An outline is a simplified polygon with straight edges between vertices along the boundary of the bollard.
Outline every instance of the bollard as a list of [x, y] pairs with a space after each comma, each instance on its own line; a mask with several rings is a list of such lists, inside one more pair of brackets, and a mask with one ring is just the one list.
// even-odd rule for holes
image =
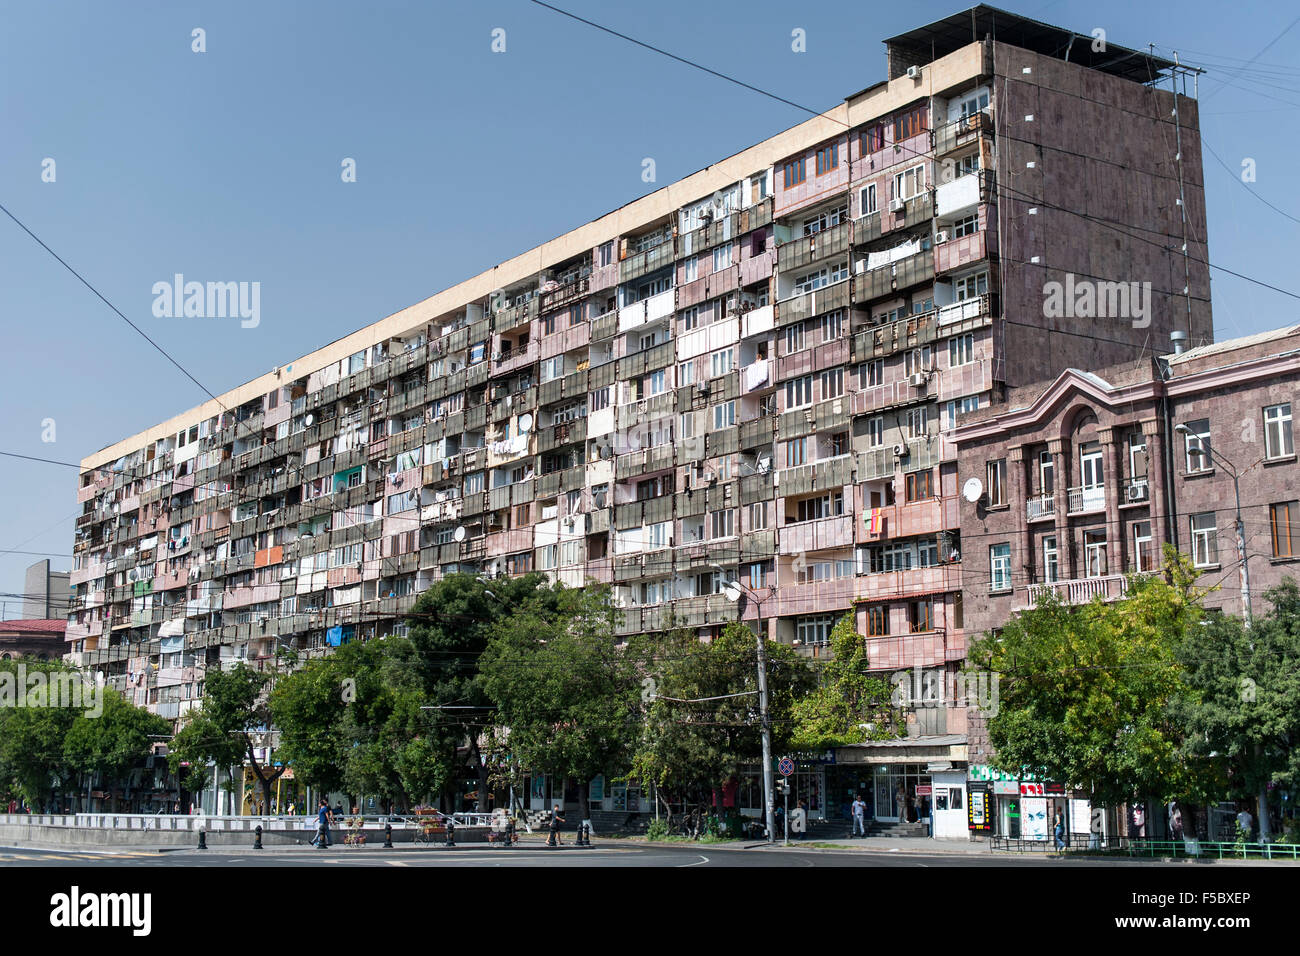
[[590, 833], [590, 822], [584, 822], [583, 826], [584, 836], [584, 846], [589, 847], [591, 846]]
[[201, 824], [198, 831], [199, 840], [197, 849], [202, 850], [207, 850], [206, 839], [206, 830]]
[[259, 850], [263, 849], [262, 839], [263, 829], [260, 824], [255, 827], [255, 840], [253, 848]]
[[385, 841], [383, 845], [384, 848], [393, 848], [392, 837], [392, 827], [390, 822], [385, 825]]
[[446, 847], [455, 847], [454, 836], [455, 823], [454, 819], [449, 817], [447, 821], [446, 830]]
[[576, 826], [575, 832], [574, 847], [580, 847], [584, 846], [584, 824], [580, 822]]

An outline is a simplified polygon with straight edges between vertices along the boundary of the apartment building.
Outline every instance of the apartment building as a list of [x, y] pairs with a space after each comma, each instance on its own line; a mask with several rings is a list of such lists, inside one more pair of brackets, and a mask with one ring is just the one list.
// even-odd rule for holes
[[[1188, 556], [1199, 573], [1198, 586], [1219, 588], [1207, 596], [1205, 606], [1243, 616], [1248, 570], [1251, 613], [1265, 613], [1265, 591], [1297, 573], [1300, 556], [1300, 475], [1293, 431], [1293, 402], [1300, 379], [1300, 325], [1089, 372], [1069, 368], [1052, 380], [1010, 391], [1005, 406], [971, 413], [955, 430], [960, 476], [971, 487], [960, 503], [967, 627], [973, 635], [993, 630], [1049, 592], [1069, 605], [1123, 597], [1130, 574], [1157, 570], [1166, 542]], [[971, 728], [971, 760], [987, 752], [987, 742]], [[1237, 532], [1238, 490], [1240, 497], [1242, 555]]]
[[[83, 459], [68, 640], [71, 654], [164, 715], [177, 716], [200, 694], [203, 669], [237, 659], [268, 660], [280, 644], [311, 650], [404, 630], [402, 615], [434, 579], [457, 570], [510, 575], [540, 570], [574, 586], [592, 580], [612, 584], [629, 634], [685, 626], [707, 636], [737, 615], [808, 654], [822, 654], [835, 620], [853, 610], [879, 670], [953, 671], [966, 654], [956, 419], [1001, 401], [1005, 389], [1100, 360], [1132, 360], [1177, 329], [1197, 344], [1211, 339], [1203, 200], [1195, 101], [1164, 88], [1174, 64], [1112, 44], [1103, 55], [1071, 32], [982, 6], [885, 41], [889, 76], [822, 114], [210, 401]], [[926, 782], [929, 764], [965, 760], [965, 710], [940, 706], [915, 708], [916, 745], [855, 751], [854, 759], [887, 770], [879, 816], [899, 787]], [[1151, 283], [1148, 309], [1136, 321], [1052, 315], [1044, 306], [1044, 284], [1076, 276]], [[826, 806], [827, 779], [801, 770], [797, 782], [816, 813]], [[1189, 229], [1192, 259], [1141, 237]], [[732, 575], [748, 590], [739, 607], [720, 592]]]

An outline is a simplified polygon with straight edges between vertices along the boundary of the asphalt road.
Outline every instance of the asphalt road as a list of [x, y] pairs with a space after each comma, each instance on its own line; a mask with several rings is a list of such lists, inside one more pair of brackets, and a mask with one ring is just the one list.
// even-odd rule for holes
[[111, 849], [0, 847], [0, 867], [298, 867], [618, 867], [904, 867], [919, 868], [989, 866], [1100, 868], [1170, 865], [1162, 861], [1088, 858], [1060, 859], [1039, 854], [987, 854], [821, 849], [744, 848], [732, 845], [672, 846], [621, 843], [589, 848], [565, 847], [553, 850], [533, 843], [505, 849], [479, 847], [396, 849], [334, 847], [324, 851], [298, 847], [269, 848], [261, 851], [241, 848], [180, 849], [163, 852], [144, 848]]

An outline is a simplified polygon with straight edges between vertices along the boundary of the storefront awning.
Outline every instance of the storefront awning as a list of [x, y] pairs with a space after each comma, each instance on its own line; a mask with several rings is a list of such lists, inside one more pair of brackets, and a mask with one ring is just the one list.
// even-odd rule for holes
[[836, 749], [836, 763], [841, 764], [865, 764], [926, 763], [938, 761], [967, 761], [967, 736], [963, 734], [948, 734], [911, 737], [842, 746]]

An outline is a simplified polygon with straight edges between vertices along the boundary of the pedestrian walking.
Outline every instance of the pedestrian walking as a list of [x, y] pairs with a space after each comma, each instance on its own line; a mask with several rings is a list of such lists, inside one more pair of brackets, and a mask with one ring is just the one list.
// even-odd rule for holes
[[1249, 810], [1243, 807], [1237, 816], [1237, 828], [1244, 833], [1246, 840], [1249, 840], [1253, 831], [1253, 817]]
[[1062, 811], [1058, 808], [1054, 812], [1053, 827], [1053, 831], [1055, 847], [1059, 852], [1065, 848], [1064, 835], [1064, 825]]
[[550, 820], [547, 845], [552, 847], [562, 845], [560, 837], [560, 825], [565, 822], [563, 815], [562, 816], [560, 805], [556, 804], [553, 809]]
[[862, 798], [861, 792], [856, 795], [851, 807], [852, 817], [852, 837], [860, 836], [865, 837], [865, 823], [866, 805]]
[[324, 798], [320, 802], [318, 817], [317, 837], [312, 840], [312, 845], [327, 847], [331, 845], [330, 836], [330, 827], [333, 820], [333, 814]]

